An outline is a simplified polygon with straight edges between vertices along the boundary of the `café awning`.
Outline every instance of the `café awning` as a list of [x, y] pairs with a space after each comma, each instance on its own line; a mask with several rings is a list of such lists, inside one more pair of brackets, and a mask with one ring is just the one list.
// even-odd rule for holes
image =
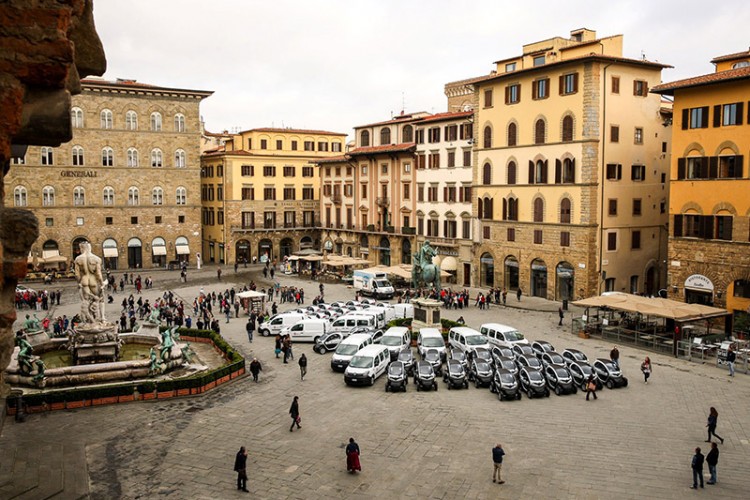
[[104, 249], [103, 247], [103, 256], [106, 258], [115, 258], [119, 256], [118, 248], [114, 247], [110, 247], [110, 248], [105, 247]]
[[572, 304], [581, 307], [591, 307], [606, 308], [614, 310], [641, 314], [645, 316], [661, 317], [683, 322], [723, 316], [730, 314], [727, 310], [699, 304], [690, 304], [674, 300], [656, 297], [646, 297], [623, 293], [615, 293], [608, 295], [596, 296], [573, 302]]
[[188, 255], [190, 254], [190, 250], [188, 245], [176, 245], [176, 253], [179, 255]]
[[[155, 255], [165, 255], [167, 254], [165, 246], [152, 246], [152, 254]], [[178, 252], [179, 254], [179, 249]]]

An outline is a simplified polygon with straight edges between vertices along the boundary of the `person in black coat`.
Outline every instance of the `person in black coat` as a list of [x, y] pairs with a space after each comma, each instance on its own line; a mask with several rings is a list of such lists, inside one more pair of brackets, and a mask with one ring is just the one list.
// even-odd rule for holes
[[717, 480], [717, 476], [716, 467], [718, 463], [719, 451], [717, 443], [713, 442], [711, 445], [711, 449], [706, 456], [705, 460], [709, 470], [710, 478], [707, 484], [711, 485], [716, 484]]
[[292, 432], [295, 424], [299, 430], [302, 427], [299, 425], [300, 419], [298, 400], [298, 396], [294, 396], [292, 404], [290, 408], [289, 413], [292, 419], [292, 423], [289, 430]]
[[301, 380], [303, 381], [307, 371], [307, 359], [304, 353], [303, 353], [300, 358], [298, 362], [300, 369], [301, 376]]
[[247, 474], [246, 470], [247, 458], [247, 453], [246, 449], [243, 445], [236, 455], [234, 467], [234, 471], [236, 471], [238, 475], [237, 480], [237, 489], [246, 492], [250, 492], [247, 488]]
[[692, 489], [697, 489], [698, 479], [700, 480], [700, 487], [704, 488], [703, 468], [704, 462], [704, 456], [701, 452], [701, 448], [697, 447], [695, 450], [695, 455], [692, 457], [691, 466], [693, 474], [693, 482]]

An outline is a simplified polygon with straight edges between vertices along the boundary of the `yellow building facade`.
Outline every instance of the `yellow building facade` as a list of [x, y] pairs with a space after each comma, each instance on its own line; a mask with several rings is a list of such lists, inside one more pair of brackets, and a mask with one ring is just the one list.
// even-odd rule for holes
[[319, 159], [342, 154], [345, 144], [346, 134], [314, 130], [258, 128], [234, 134], [222, 134], [223, 145], [204, 152], [201, 158], [202, 217], [203, 235], [202, 249], [204, 262], [226, 263], [261, 262], [278, 260], [301, 249], [319, 247], [319, 234], [316, 228], [320, 226], [319, 179], [314, 164]]
[[735, 313], [735, 319], [750, 312], [750, 178], [746, 159], [750, 151], [750, 51], [714, 58], [715, 72], [658, 86], [652, 92], [674, 97], [674, 133], [672, 148], [670, 209], [669, 268], [669, 290], [675, 299], [720, 306]]
[[625, 58], [622, 54], [622, 35], [600, 38], [590, 29], [573, 30], [569, 38], [557, 37], [523, 46], [522, 55], [498, 61], [491, 75], [446, 84], [446, 94], [453, 105], [475, 105], [474, 213], [477, 218], [474, 285], [485, 287], [501, 287], [552, 300], [572, 300], [608, 291], [654, 294], [664, 286], [665, 276], [667, 205], [670, 128], [669, 111], [662, 109], [660, 96], [649, 94], [648, 89], [660, 83], [663, 64]]

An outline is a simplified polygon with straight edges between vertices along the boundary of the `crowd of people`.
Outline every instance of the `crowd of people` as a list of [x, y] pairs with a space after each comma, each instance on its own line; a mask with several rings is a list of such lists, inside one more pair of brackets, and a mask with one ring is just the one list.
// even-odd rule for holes
[[48, 310], [55, 305], [60, 305], [60, 299], [62, 294], [62, 290], [50, 290], [37, 291], [30, 289], [17, 289], [15, 295], [15, 307], [20, 310], [25, 309], [35, 310], [39, 311], [44, 310]]

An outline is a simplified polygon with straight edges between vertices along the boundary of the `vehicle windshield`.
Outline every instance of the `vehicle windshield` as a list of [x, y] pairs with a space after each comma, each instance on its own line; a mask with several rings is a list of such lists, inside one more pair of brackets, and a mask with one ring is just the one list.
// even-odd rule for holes
[[536, 367], [541, 366], [541, 363], [538, 358], [534, 357], [527, 357], [526, 359], [528, 363], [529, 366]]
[[517, 331], [511, 331], [504, 334], [507, 341], [511, 341], [512, 342], [522, 340], [524, 339], [524, 335]]
[[491, 359], [491, 355], [488, 351], [484, 350], [477, 349], [475, 352], [477, 358], [482, 359], [489, 360]]
[[485, 337], [481, 335], [466, 335], [465, 340], [467, 345], [483, 345], [487, 343]]
[[432, 337], [428, 337], [424, 339], [423, 338], [422, 345], [425, 347], [444, 347], [445, 343], [442, 338]]
[[501, 382], [506, 383], [511, 383], [515, 382], [515, 377], [510, 373], [502, 373], [500, 374]]
[[432, 375], [433, 371], [431, 365], [427, 364], [421, 364], [419, 367], [419, 373], [422, 375]]
[[562, 364], [564, 363], [564, 359], [562, 356], [558, 355], [551, 355], [550, 357], [551, 361], [555, 364]]
[[402, 365], [393, 363], [389, 367], [389, 373], [392, 375], [399, 375], [403, 374], [403, 370]]
[[383, 280], [378, 280], [374, 282], [378, 287], [389, 287], [390, 285], [391, 284], [387, 281]]
[[453, 352], [451, 358], [460, 361], [464, 361], [466, 358], [465, 353], [462, 351], [456, 351], [454, 352]]
[[513, 348], [524, 354], [529, 354], [533, 353], [533, 349], [530, 346], [526, 345], [517, 345], [517, 346]]
[[401, 337], [385, 335], [380, 339], [380, 344], [387, 346], [398, 346], [402, 344], [402, 339]]
[[602, 364], [608, 371], [614, 372], [618, 371], [617, 367], [612, 362], [608, 361], [603, 361]]
[[515, 369], [515, 363], [511, 360], [502, 360], [501, 362], [501, 366], [512, 371]]
[[555, 371], [558, 377], [566, 378], [569, 377], [569, 374], [567, 370], [562, 368], [557, 368]]
[[459, 375], [465, 372], [462, 364], [458, 363], [452, 363], [450, 364], [449, 365], [449, 370], [452, 374]]
[[356, 368], [368, 368], [372, 367], [373, 361], [373, 357], [363, 356], [354, 356], [349, 363], [349, 367]]
[[587, 364], [579, 364], [579, 366], [584, 375], [589, 376], [593, 371], [591, 366]]
[[409, 351], [404, 351], [400, 353], [399, 352], [398, 358], [399, 360], [404, 361], [411, 361], [413, 357], [413, 354]]
[[354, 344], [339, 344], [335, 352], [335, 353], [340, 355], [351, 356], [355, 354], [359, 350], [359, 346]]
[[540, 372], [536, 371], [527, 371], [530, 380], [538, 381], [542, 380], [542, 376]]
[[488, 363], [484, 362], [477, 362], [476, 365], [476, 370], [479, 372], [486, 372], [490, 371], [490, 366]]
[[428, 350], [424, 355], [424, 359], [426, 360], [433, 361], [439, 359], [439, 353], [435, 350]]

